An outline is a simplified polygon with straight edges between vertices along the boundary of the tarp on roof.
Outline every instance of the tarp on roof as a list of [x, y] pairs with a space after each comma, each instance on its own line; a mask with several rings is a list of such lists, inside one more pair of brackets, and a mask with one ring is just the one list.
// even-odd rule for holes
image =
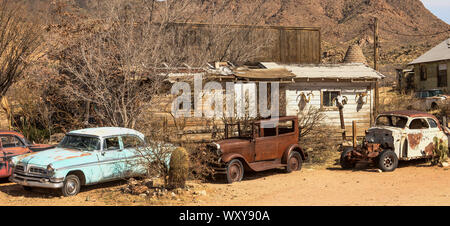
[[269, 69], [278, 69], [283, 68], [287, 70], [292, 72], [295, 76], [295, 78], [321, 78], [344, 79], [381, 79], [386, 77], [386, 76], [362, 63], [342, 64], [331, 64], [309, 65], [284, 65], [271, 62], [264, 62], [260, 64]]
[[433, 48], [421, 56], [410, 63], [408, 65], [418, 64], [423, 63], [439, 61], [446, 60], [450, 60], [450, 38], [449, 38]]

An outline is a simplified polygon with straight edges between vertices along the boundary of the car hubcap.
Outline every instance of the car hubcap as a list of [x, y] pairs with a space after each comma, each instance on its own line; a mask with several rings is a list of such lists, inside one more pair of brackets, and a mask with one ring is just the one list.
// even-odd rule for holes
[[70, 181], [67, 181], [66, 186], [66, 190], [68, 194], [73, 194], [75, 193], [77, 189], [76, 182], [72, 180], [68, 180]]
[[233, 181], [237, 181], [239, 179], [241, 172], [240, 168], [237, 164], [233, 164], [230, 168], [230, 176], [232, 180]]
[[393, 166], [393, 162], [392, 158], [388, 156], [388, 158], [387, 156], [384, 160], [384, 166], [387, 168], [391, 168]]
[[292, 171], [297, 170], [299, 163], [298, 165], [298, 161], [296, 157], [292, 157], [290, 160], [289, 164], [290, 166], [290, 168]]

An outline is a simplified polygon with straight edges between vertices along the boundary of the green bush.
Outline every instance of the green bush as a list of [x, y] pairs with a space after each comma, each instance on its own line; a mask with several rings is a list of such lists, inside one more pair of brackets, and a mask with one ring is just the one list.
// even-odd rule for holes
[[434, 165], [441, 164], [447, 160], [449, 154], [448, 143], [447, 141], [443, 141], [442, 139], [438, 139], [437, 137], [434, 138], [434, 142], [435, 148], [434, 146], [433, 153], [432, 164]]

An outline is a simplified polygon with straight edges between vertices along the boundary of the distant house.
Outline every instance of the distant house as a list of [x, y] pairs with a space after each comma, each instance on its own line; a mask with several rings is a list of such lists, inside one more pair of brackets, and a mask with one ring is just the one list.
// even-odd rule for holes
[[427, 52], [421, 56], [410, 63], [414, 68], [414, 82], [415, 90], [417, 91], [429, 89], [434, 89], [438, 88], [443, 90], [444, 92], [449, 93], [450, 82], [449, 75], [450, 77], [450, 72], [448, 69], [450, 66], [450, 38], [449, 38]]

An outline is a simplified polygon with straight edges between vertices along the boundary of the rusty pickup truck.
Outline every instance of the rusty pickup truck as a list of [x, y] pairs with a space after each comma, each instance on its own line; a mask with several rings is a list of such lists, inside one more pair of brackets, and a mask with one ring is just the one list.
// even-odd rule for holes
[[259, 120], [255, 120], [248, 123], [225, 124], [225, 139], [215, 143], [208, 145], [208, 149], [217, 155], [215, 171], [219, 174], [225, 174], [227, 178], [228, 183], [238, 182], [243, 179], [244, 171], [249, 171], [258, 172], [270, 169], [284, 167], [286, 172], [290, 172], [300, 170], [302, 166], [302, 162], [307, 159], [307, 155], [299, 145], [299, 133], [298, 120], [297, 116], [292, 116], [288, 117], [284, 117]]
[[353, 168], [357, 162], [366, 162], [377, 165], [379, 169], [385, 172], [393, 171], [397, 168], [399, 160], [409, 160], [433, 157], [435, 147], [437, 142], [448, 143], [448, 132], [446, 128], [441, 125], [436, 117], [428, 113], [416, 111], [394, 111], [380, 114], [376, 119], [375, 126], [366, 131], [366, 135], [364, 139], [363, 144], [357, 147], [342, 147], [342, 151], [340, 161], [342, 168], [347, 169]]

